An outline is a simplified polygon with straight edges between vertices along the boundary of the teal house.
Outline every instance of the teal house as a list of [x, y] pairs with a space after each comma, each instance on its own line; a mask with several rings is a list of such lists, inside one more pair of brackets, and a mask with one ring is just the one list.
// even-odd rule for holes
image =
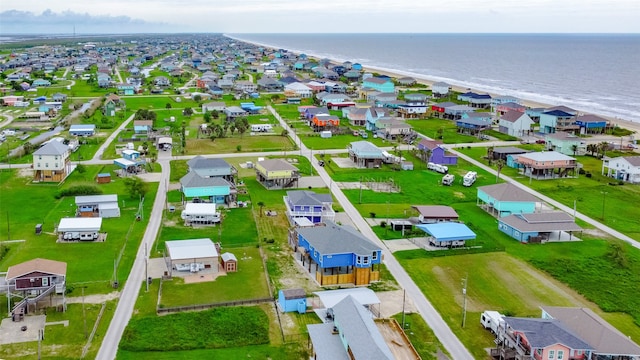
[[217, 177], [206, 178], [200, 176], [194, 172], [190, 172], [180, 179], [181, 188], [183, 195], [183, 201], [187, 201], [190, 199], [198, 201], [209, 202], [217, 204], [229, 204], [235, 200], [235, 191], [232, 192], [232, 184], [223, 178]]
[[390, 93], [394, 93], [395, 89], [394, 84], [391, 79], [388, 78], [370, 77], [363, 80], [362, 87], [367, 88], [373, 89], [380, 92]]
[[486, 211], [499, 218], [514, 214], [534, 213], [540, 200], [534, 196], [514, 185], [510, 183], [497, 184], [479, 187], [477, 189], [477, 204]]

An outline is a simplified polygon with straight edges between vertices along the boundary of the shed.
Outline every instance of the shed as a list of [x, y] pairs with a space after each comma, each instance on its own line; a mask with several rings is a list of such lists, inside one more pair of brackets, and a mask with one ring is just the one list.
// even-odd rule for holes
[[406, 220], [391, 220], [389, 225], [392, 229], [392, 230], [396, 231], [411, 230], [413, 226], [413, 225], [410, 221]]
[[430, 244], [437, 247], [457, 247], [464, 246], [467, 240], [473, 240], [476, 238], [476, 234], [465, 225], [461, 223], [451, 222], [440, 222], [440, 223], [416, 225], [416, 227], [424, 231], [430, 235]]
[[279, 290], [278, 295], [278, 304], [282, 312], [298, 312], [302, 314], [306, 312], [307, 302], [307, 298], [304, 289], [299, 288], [293, 289]]
[[229, 272], [237, 272], [237, 259], [233, 253], [228, 252], [221, 254], [221, 258], [224, 271], [228, 273]]
[[165, 242], [165, 246], [167, 251], [166, 255], [168, 259], [167, 263], [171, 265], [171, 270], [196, 272], [207, 269], [216, 272], [218, 271], [218, 252], [212, 240], [208, 238], [202, 238], [200, 239], [174, 240]]
[[460, 217], [452, 207], [441, 205], [424, 206], [416, 205], [411, 207], [418, 212], [418, 220], [422, 223], [432, 223], [450, 221], [457, 221]]
[[96, 182], [99, 183], [110, 183], [111, 181], [111, 174], [109, 173], [98, 173], [96, 177]]

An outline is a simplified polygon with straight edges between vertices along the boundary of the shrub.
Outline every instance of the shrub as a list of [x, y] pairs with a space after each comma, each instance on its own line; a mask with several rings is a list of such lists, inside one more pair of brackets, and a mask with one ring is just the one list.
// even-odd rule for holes
[[380, 221], [380, 226], [381, 228], [385, 228], [387, 225], [386, 221], [382, 221], [381, 223]]
[[93, 195], [97, 195], [102, 194], [102, 190], [94, 185], [77, 185], [58, 191], [54, 196], [57, 200], [65, 196]]

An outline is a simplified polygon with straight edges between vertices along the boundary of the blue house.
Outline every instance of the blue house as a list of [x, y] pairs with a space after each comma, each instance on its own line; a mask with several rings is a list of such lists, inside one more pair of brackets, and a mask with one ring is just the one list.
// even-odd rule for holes
[[287, 209], [287, 216], [293, 226], [295, 223], [295, 219], [301, 218], [305, 218], [314, 224], [319, 224], [326, 220], [333, 221], [335, 217], [335, 213], [332, 208], [333, 199], [331, 194], [316, 194], [315, 192], [304, 190], [296, 190], [292, 191], [287, 191], [287, 195], [283, 198]]
[[513, 214], [534, 213], [536, 209], [537, 204], [541, 201], [534, 196], [514, 185], [510, 183], [501, 183], [492, 185], [477, 187], [477, 203], [486, 211], [499, 218]]
[[430, 235], [429, 241], [432, 246], [452, 248], [455, 247], [464, 247], [467, 240], [475, 240], [477, 235], [464, 224], [456, 222], [439, 222], [437, 223], [416, 225], [416, 227], [422, 230], [426, 233]]
[[322, 286], [345, 284], [367, 285], [380, 279], [380, 269], [382, 261], [382, 249], [355, 229], [348, 226], [340, 226], [327, 220], [326, 226], [304, 227], [296, 228], [297, 238], [296, 253], [301, 255], [299, 260], [318, 283]]
[[295, 289], [291, 289], [279, 290], [278, 295], [278, 304], [282, 312], [297, 312], [303, 315], [306, 311], [307, 303], [307, 297], [304, 289], [299, 288]]
[[599, 134], [603, 133], [607, 127], [609, 123], [607, 120], [595, 115], [588, 114], [582, 115], [576, 117], [575, 123], [580, 129], [580, 134], [592, 134], [596, 133]]
[[227, 204], [235, 200], [235, 191], [232, 195], [232, 184], [220, 177], [202, 177], [194, 172], [189, 172], [180, 179], [181, 188], [184, 199], [195, 198], [208, 201], [217, 204]]
[[240, 107], [244, 110], [251, 114], [257, 114], [262, 108], [261, 106], [257, 106], [252, 102], [249, 102], [245, 103], [240, 103]]
[[[499, 230], [519, 241], [524, 243], [550, 241], [571, 240], [573, 232], [583, 230], [580, 226], [576, 224], [574, 218], [570, 215], [561, 211], [552, 211], [554, 212], [534, 213], [528, 213], [514, 214], [500, 218], [498, 224]], [[568, 237], [563, 235], [563, 233], [568, 234]]]
[[553, 133], [561, 131], [568, 132], [574, 132], [580, 128], [575, 124], [575, 117], [573, 114], [560, 110], [553, 110], [544, 112], [540, 116], [540, 132], [545, 133]]

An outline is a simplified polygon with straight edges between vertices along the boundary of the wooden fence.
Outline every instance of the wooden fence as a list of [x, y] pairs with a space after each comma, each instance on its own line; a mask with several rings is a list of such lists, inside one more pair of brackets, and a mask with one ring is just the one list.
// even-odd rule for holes
[[253, 305], [271, 302], [275, 300], [270, 297], [266, 297], [262, 298], [239, 300], [226, 302], [222, 302], [206, 304], [201, 304], [184, 306], [174, 307], [156, 307], [157, 314], [165, 314], [181, 312], [188, 311], [196, 311], [219, 307], [235, 306], [248, 305]]

